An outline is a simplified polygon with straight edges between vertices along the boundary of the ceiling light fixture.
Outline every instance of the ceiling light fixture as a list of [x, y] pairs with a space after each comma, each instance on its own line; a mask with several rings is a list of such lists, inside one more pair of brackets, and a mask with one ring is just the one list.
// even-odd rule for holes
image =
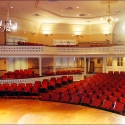
[[5, 31], [9, 32], [14, 31], [17, 29], [17, 23], [12, 23], [10, 19], [9, 18], [9, 7], [10, 9], [9, 3], [7, 3], [8, 5], [8, 11], [7, 16], [7, 20], [3, 22], [4, 21], [0, 20], [0, 31]]
[[106, 20], [106, 22], [110, 24], [111, 23], [114, 21], [118, 21], [118, 18], [114, 19], [113, 18], [111, 15], [111, 13], [110, 2], [108, 2], [108, 6], [106, 14], [106, 17], [105, 18], [101, 18], [101, 20]]

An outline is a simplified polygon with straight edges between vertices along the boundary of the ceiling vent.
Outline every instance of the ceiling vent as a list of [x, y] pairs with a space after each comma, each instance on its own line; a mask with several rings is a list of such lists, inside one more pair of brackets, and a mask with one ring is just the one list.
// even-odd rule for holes
[[72, 7], [68, 7], [68, 8], [65, 9], [67, 10], [72, 10], [73, 8]]
[[79, 14], [79, 16], [85, 16], [85, 14]]
[[41, 16], [38, 14], [34, 14], [34, 16], [39, 17], [37, 16]]

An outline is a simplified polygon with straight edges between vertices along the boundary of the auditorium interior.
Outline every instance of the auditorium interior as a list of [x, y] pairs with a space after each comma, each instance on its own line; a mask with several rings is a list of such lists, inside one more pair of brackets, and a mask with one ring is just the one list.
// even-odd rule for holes
[[73, 0], [30, 0], [24, 1], [6, 0], [4, 1], [0, 1], [0, 124], [124, 124], [125, 122], [124, 115], [125, 117], [125, 15], [125, 1], [115, 0], [81, 0], [77, 1]]

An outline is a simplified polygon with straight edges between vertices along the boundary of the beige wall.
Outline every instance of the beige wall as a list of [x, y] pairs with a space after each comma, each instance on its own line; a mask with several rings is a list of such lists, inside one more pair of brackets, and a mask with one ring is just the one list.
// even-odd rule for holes
[[[98, 41], [96, 42], [101, 41], [106, 41], [107, 38], [108, 40], [112, 41], [112, 37], [111, 35], [99, 34], [88, 34], [90, 35], [85, 34], [81, 36], [82, 35], [75, 36], [77, 35], [72, 36], [72, 34], [50, 34], [48, 35], [36, 33], [33, 36], [32, 33], [27, 31], [25, 34], [24, 31], [19, 30], [16, 32], [7, 33], [7, 35], [11, 35], [23, 37], [28, 37], [28, 42], [38, 43], [50, 45], [53, 45], [53, 39], [60, 39], [69, 40], [67, 39], [73, 40], [75, 39], [76, 40], [76, 44], [84, 42], [90, 42], [95, 41], [93, 42]], [[4, 44], [4, 36], [3, 32], [0, 32], [0, 44]]]
[[7, 63], [6, 58], [0, 58], [0, 76], [2, 76], [6, 71], [6, 67]]
[[0, 44], [2, 44], [3, 45], [5, 40], [4, 39], [4, 32], [0, 32]]
[[53, 71], [54, 62], [54, 58], [53, 58], [47, 57], [49, 58], [42, 58], [42, 72], [44, 73], [48, 70], [47, 68], [48, 66], [52, 68], [49, 69], [51, 71]]
[[[94, 62], [94, 68], [95, 66], [94, 71], [95, 72], [103, 72], [103, 58], [89, 58], [91, 59], [89, 60]], [[101, 60], [100, 61], [100, 63], [97, 62], [97, 59]]]
[[28, 58], [28, 68], [32, 68], [34, 72], [35, 73], [39, 73], [39, 63], [38, 58]]

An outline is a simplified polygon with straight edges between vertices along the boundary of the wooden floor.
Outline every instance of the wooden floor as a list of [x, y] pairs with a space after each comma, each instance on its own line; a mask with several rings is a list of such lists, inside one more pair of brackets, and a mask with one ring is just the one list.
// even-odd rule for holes
[[69, 104], [52, 102], [48, 102], [36, 100], [10, 99], [0, 99], [0, 124], [125, 124], [125, 116], [119, 115], [114, 113], [108, 112], [101, 110], [96, 109], [82, 106], [78, 105]]

